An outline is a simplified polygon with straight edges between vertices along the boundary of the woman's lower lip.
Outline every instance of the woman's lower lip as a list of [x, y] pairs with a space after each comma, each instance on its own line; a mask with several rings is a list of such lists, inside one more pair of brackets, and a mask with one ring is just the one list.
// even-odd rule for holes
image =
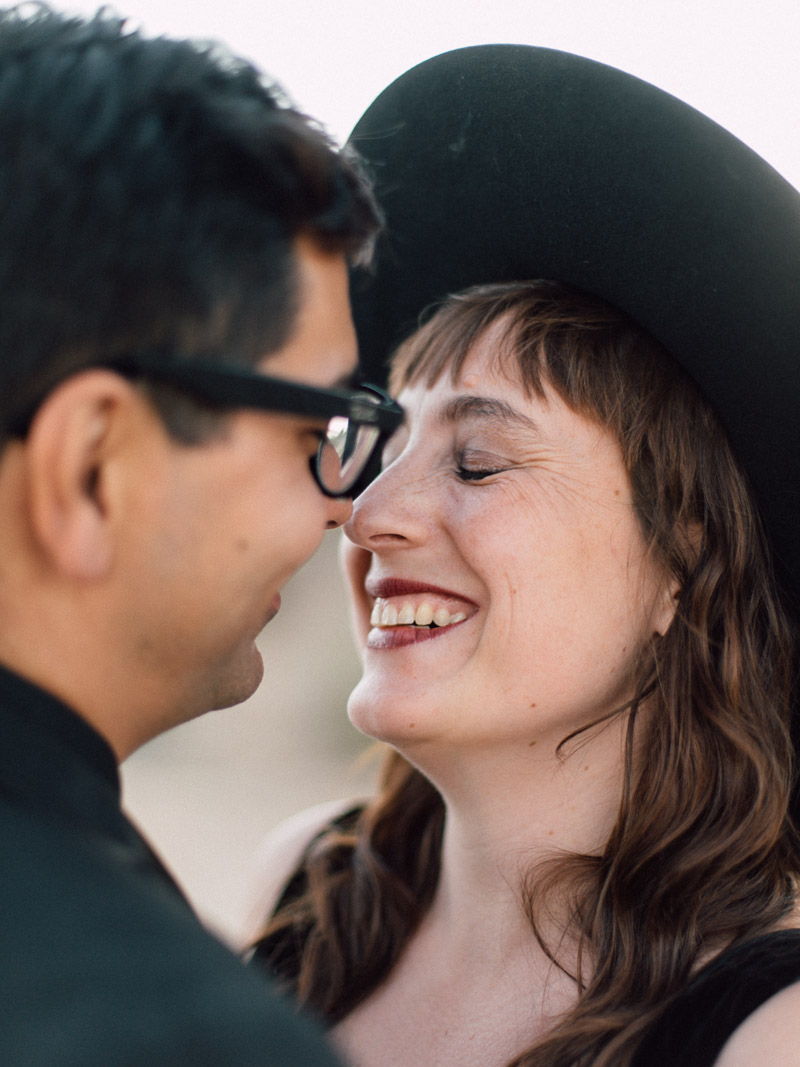
[[429, 640], [450, 632], [456, 626], [435, 627], [431, 628], [408, 626], [399, 626], [390, 628], [372, 628], [367, 637], [367, 648], [374, 649], [390, 649], [403, 647]]

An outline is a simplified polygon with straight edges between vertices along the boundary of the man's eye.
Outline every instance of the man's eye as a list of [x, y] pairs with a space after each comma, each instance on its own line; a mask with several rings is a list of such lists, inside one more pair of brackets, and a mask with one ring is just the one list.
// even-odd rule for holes
[[308, 427], [301, 431], [301, 436], [304, 448], [308, 448], [311, 453], [316, 453], [319, 449], [320, 445], [327, 440], [327, 435], [324, 429]]

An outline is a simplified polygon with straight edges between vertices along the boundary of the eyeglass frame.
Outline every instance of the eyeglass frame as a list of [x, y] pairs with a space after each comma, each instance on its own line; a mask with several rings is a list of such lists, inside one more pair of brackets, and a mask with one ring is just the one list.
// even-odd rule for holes
[[[317, 453], [310, 460], [311, 472], [322, 493], [330, 498], [341, 498], [355, 495], [357, 485], [374, 456], [403, 422], [405, 415], [400, 405], [378, 386], [370, 383], [357, 384], [350, 389], [321, 387], [266, 375], [235, 364], [220, 363], [197, 359], [161, 359], [141, 354], [110, 359], [76, 368], [72, 373], [93, 369], [107, 369], [129, 379], [144, 378], [177, 388], [210, 407], [223, 409], [246, 408], [293, 416], [331, 420], [336, 417], [344, 417], [360, 426], [367, 425], [377, 428], [378, 435], [352, 484], [342, 491], [333, 491], [324, 485], [318, 468], [324, 439]], [[44, 398], [40, 399], [15, 421], [14, 435], [23, 435]], [[363, 393], [378, 400], [364, 399]]]

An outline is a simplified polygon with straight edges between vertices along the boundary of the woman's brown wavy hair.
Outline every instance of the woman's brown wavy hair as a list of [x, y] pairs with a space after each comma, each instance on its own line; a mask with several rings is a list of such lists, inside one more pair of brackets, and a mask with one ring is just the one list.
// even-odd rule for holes
[[[617, 714], [628, 715], [626, 757], [616, 823], [602, 855], [567, 855], [528, 872], [521, 890], [533, 933], [557, 962], [557, 950], [547, 945], [539, 929], [547, 899], [568, 907], [568, 935], [577, 955], [577, 1002], [552, 1031], [517, 1056], [508, 1067], [626, 1067], [650, 1024], [708, 954], [769, 929], [785, 917], [793, 905], [800, 862], [788, 810], [792, 779], [792, 749], [789, 734], [794, 636], [779, 599], [750, 489], [715, 415], [693, 382], [643, 329], [603, 301], [555, 283], [540, 281], [478, 287], [451, 298], [395, 353], [391, 389], [458, 373], [476, 339], [492, 323], [504, 331], [497, 347], [500, 366], [531, 395], [550, 387], [572, 408], [611, 430], [621, 446], [640, 523], [651, 550], [677, 579], [681, 590], [676, 615], [666, 635], [649, 648], [638, 669], [636, 698]], [[433, 786], [394, 751], [387, 757], [378, 797], [359, 814], [317, 837], [258, 945], [257, 956], [300, 1003], [334, 1024], [366, 998], [390, 971], [432, 900], [438, 878], [445, 807]]]

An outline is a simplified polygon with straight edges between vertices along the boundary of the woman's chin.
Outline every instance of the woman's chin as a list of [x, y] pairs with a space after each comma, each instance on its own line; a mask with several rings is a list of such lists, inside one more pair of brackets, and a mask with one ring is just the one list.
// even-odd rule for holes
[[393, 695], [384, 690], [377, 690], [363, 678], [350, 695], [347, 709], [349, 718], [353, 726], [365, 735], [400, 748], [420, 740], [429, 732], [419, 714], [421, 707], [419, 700]]

